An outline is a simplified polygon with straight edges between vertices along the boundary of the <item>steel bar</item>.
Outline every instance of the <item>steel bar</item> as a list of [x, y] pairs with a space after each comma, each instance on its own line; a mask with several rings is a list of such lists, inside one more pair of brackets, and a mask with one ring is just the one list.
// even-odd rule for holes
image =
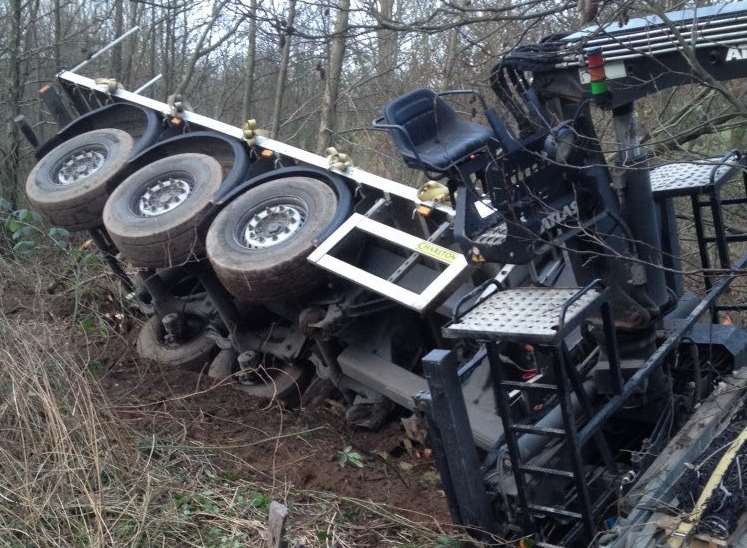
[[747, 304], [733, 304], [731, 305], [721, 305], [715, 306], [716, 310], [723, 311], [747, 311]]
[[30, 145], [36, 150], [39, 146], [39, 142], [37, 137], [33, 129], [29, 124], [24, 115], [19, 115], [14, 118], [14, 123], [19, 129], [22, 133]]
[[[563, 342], [561, 343], [556, 360], [553, 360], [553, 368], [559, 388], [558, 397], [566, 433], [565, 441], [568, 449], [574, 474], [577, 494], [583, 507], [582, 518], [588, 542], [595, 537], [595, 524], [591, 513], [592, 509], [591, 499], [585, 479], [581, 450], [583, 443], [578, 435], [573, 408], [570, 397], [570, 380], [567, 374], [573, 366], [567, 362], [567, 351]], [[576, 394], [583, 408], [587, 406], [582, 403], [583, 392]], [[602, 423], [592, 435], [598, 433]], [[591, 411], [587, 408], [587, 414]]]
[[[724, 239], [728, 242], [743, 242], [747, 241], [747, 234], [733, 234], [731, 235], [727, 235]], [[712, 243], [718, 240], [713, 237], [705, 237], [704, 242], [708, 243]]]
[[503, 425], [505, 439], [512, 464], [512, 470], [515, 480], [518, 501], [525, 527], [532, 531], [536, 530], [536, 525], [529, 507], [529, 503], [523, 473], [518, 466], [522, 463], [515, 427], [511, 420], [511, 412], [502, 383], [504, 381], [503, 366], [498, 345], [489, 342], [486, 346], [491, 375], [495, 401]]
[[135, 26], [102, 48], [92, 54], [86, 59], [77, 65], [72, 69], [69, 72], [75, 73], [85, 66], [93, 60], [124, 40], [130, 35], [140, 30], [139, 26]]
[[149, 87], [154, 84], [162, 78], [162, 73], [159, 73], [159, 74], [155, 76], [146, 82], [135, 90], [134, 93], [139, 94]]
[[719, 188], [713, 187], [711, 191], [711, 207], [714, 231], [720, 263], [722, 268], [726, 269], [730, 268], [731, 261], [730, 260], [728, 246], [725, 236], [725, 231], [723, 217], [721, 207], [721, 200]]
[[[747, 198], [730, 198], [726, 199], [721, 199], [721, 206], [735, 205], [739, 205], [747, 203]], [[698, 205], [702, 207], [710, 207], [710, 201], [698, 201]]]
[[[737, 275], [733, 274], [719, 280], [709, 291], [703, 299], [693, 310], [645, 362], [642, 368], [635, 373], [624, 385], [622, 393], [609, 400], [584, 427], [579, 434], [580, 441], [582, 445], [590, 439], [599, 426], [611, 418], [635, 392], [640, 385], [655, 371], [662, 365], [666, 357], [676, 348], [688, 331], [707, 310], [712, 307], [717, 299], [730, 285]], [[735, 271], [747, 268], [747, 254], [744, 254], [734, 266]]]

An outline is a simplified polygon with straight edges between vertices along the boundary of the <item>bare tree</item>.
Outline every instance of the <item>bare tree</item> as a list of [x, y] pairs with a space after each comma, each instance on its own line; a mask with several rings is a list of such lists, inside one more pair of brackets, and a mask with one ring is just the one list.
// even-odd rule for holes
[[346, 34], [348, 25], [350, 0], [339, 0], [337, 13], [325, 81], [325, 90], [322, 101], [319, 134], [317, 144], [317, 151], [322, 154], [330, 144], [333, 133], [336, 128], [336, 107], [338, 99], [340, 81], [345, 53], [346, 43]]
[[296, 0], [290, 0], [288, 6], [288, 16], [285, 25], [280, 25], [279, 36], [281, 47], [281, 53], [280, 66], [277, 77], [275, 90], [273, 110], [271, 126], [271, 135], [274, 139], [277, 137], [280, 127], [282, 113], [283, 99], [285, 91], [291, 47], [291, 40], [296, 14]]
[[[112, 48], [111, 67], [111, 77], [122, 81], [123, 67], [122, 61], [123, 57], [123, 48], [121, 42]], [[114, 39], [124, 33], [124, 0], [114, 0]]]
[[241, 122], [245, 121], [249, 117], [254, 94], [254, 85], [256, 57], [257, 12], [257, 0], [250, 0], [249, 13], [248, 12], [249, 24], [249, 30], [247, 40], [247, 55], [244, 73], [244, 87], [242, 99], [241, 118]]

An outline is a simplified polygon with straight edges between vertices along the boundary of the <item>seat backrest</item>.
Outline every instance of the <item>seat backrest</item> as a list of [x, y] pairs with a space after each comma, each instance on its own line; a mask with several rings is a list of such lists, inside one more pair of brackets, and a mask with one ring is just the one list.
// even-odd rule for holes
[[[418, 89], [395, 99], [385, 105], [383, 113], [386, 123], [402, 126], [406, 131], [415, 147], [438, 136], [440, 130], [441, 132], [457, 119], [455, 111], [433, 91], [428, 89]], [[392, 138], [402, 154], [408, 158], [413, 159], [415, 155], [410, 145], [398, 131], [391, 131]]]

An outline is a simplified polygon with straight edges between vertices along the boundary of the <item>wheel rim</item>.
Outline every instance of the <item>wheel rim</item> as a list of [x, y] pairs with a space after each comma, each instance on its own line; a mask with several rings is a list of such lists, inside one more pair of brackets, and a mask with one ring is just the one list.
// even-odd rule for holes
[[173, 210], [186, 201], [192, 191], [192, 181], [183, 175], [171, 174], [159, 177], [147, 184], [142, 190], [136, 200], [136, 213], [142, 216], [151, 217], [162, 215]]
[[56, 170], [56, 175], [55, 182], [60, 185], [65, 186], [74, 184], [85, 178], [90, 176], [99, 171], [104, 164], [107, 156], [107, 151], [103, 146], [95, 145], [91, 145], [78, 148], [72, 151], [60, 161]]
[[287, 241], [300, 231], [306, 220], [306, 209], [296, 203], [286, 202], [274, 202], [257, 207], [248, 214], [239, 231], [239, 243], [245, 247], [252, 249], [263, 249], [275, 246]]

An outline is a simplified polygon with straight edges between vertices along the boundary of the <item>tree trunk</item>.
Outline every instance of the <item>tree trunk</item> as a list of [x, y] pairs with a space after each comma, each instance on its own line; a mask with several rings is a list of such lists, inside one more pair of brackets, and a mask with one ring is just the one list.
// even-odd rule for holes
[[251, 110], [254, 92], [254, 82], [256, 58], [256, 41], [257, 23], [256, 19], [257, 7], [257, 0], [251, 0], [249, 8], [249, 28], [247, 50], [247, 55], [244, 74], [245, 81], [242, 99], [241, 118], [240, 122], [243, 123], [249, 118]]
[[[393, 91], [392, 87], [394, 79], [394, 71], [396, 67], [397, 55], [397, 38], [394, 31], [384, 28], [380, 28], [377, 32], [377, 40], [378, 52], [376, 65], [377, 73], [382, 84], [382, 91], [384, 95], [388, 97], [392, 95]], [[380, 0], [378, 15], [381, 20], [392, 20], [394, 11], [394, 0]]]
[[345, 53], [350, 0], [339, 0], [338, 10], [331, 47], [328, 67], [320, 117], [320, 126], [317, 144], [317, 153], [322, 154], [331, 143], [333, 134], [336, 128], [336, 106], [338, 99], [339, 86]]
[[[125, 87], [129, 88], [132, 83], [133, 77], [133, 61], [138, 44], [137, 33], [126, 40], [127, 44], [126, 50], [124, 71], [122, 76], [122, 80]], [[128, 31], [137, 25], [138, 17], [138, 1], [130, 0], [129, 4]], [[152, 73], [149, 77], [155, 76]]]
[[62, 70], [62, 57], [61, 53], [62, 37], [63, 36], [61, 18], [62, 20], [61, 12], [62, 8], [60, 4], [60, 0], [54, 0], [53, 8], [54, 24], [54, 56], [55, 72]]
[[291, 46], [291, 40], [296, 11], [296, 0], [289, 0], [289, 4], [287, 24], [284, 30], [285, 34], [279, 35], [284, 38], [282, 46], [280, 68], [277, 76], [272, 119], [271, 128], [271, 137], [276, 138], [280, 128], [280, 120], [282, 113], [283, 98], [286, 84]]
[[20, 132], [13, 121], [20, 113], [20, 104], [23, 93], [21, 78], [22, 10], [21, 0], [10, 0], [9, 4], [10, 12], [10, 33], [11, 38], [9, 56], [9, 77], [7, 81], [9, 85], [8, 94], [11, 112], [9, 117], [8, 146], [3, 168], [5, 173], [3, 179], [6, 185], [5, 196], [12, 209], [16, 209], [18, 205], [18, 178], [20, 163]]
[[[122, 35], [124, 31], [124, 0], [114, 0], [114, 39]], [[112, 49], [111, 67], [112, 77], [118, 81], [122, 79], [122, 61], [123, 57], [122, 50], [122, 44], [120, 43], [115, 46]]]

